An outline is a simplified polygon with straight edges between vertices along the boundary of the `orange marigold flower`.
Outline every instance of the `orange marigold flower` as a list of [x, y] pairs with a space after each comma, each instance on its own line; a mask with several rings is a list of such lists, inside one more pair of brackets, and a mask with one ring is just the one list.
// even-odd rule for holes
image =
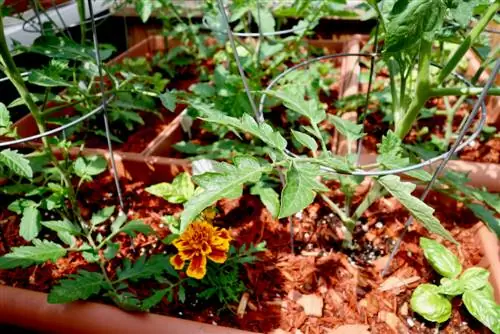
[[211, 224], [205, 221], [196, 221], [189, 225], [187, 228], [172, 244], [178, 249], [178, 254], [170, 258], [170, 262], [176, 270], [181, 270], [184, 266], [186, 261], [190, 261], [187, 271], [187, 275], [192, 278], [201, 279], [205, 276], [206, 272], [207, 258], [216, 263], [223, 263], [226, 261], [231, 239], [228, 230], [215, 227]]

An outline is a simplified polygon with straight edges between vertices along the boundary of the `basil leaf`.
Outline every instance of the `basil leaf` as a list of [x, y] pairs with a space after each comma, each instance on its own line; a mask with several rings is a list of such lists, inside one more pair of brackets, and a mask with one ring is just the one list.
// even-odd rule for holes
[[484, 325], [490, 329], [496, 334], [500, 333], [500, 307], [496, 304], [488, 290], [488, 286], [486, 286], [479, 290], [469, 291], [465, 291], [462, 298], [465, 305], [468, 311], [478, 320]]
[[455, 279], [450, 279], [446, 277], [444, 277], [440, 280], [439, 293], [447, 295], [454, 296], [461, 295], [465, 290], [461, 280]]
[[462, 266], [460, 263], [458, 258], [449, 250], [445, 247], [439, 243], [433, 240], [422, 237], [420, 239], [420, 247], [424, 250], [424, 255], [435, 271], [436, 271], [443, 276], [449, 278], [456, 278], [460, 274], [462, 270]]
[[428, 321], [442, 323], [446, 321], [450, 318], [452, 309], [450, 301], [439, 293], [439, 288], [432, 284], [422, 284], [416, 288], [412, 295], [410, 303], [413, 311], [419, 314]]
[[489, 271], [483, 268], [477, 267], [473, 267], [468, 269], [461, 275], [460, 280], [464, 287], [466, 291], [471, 291], [481, 289], [488, 284]]

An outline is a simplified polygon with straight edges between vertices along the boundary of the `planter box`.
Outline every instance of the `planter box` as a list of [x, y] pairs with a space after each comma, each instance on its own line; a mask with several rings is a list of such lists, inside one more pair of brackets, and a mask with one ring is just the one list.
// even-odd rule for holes
[[[161, 36], [153, 36], [130, 48], [127, 52], [126, 52], [118, 56], [109, 62], [109, 64], [117, 64], [121, 62], [126, 58], [130, 58], [151, 55], [157, 52], [164, 52], [167, 48], [165, 43], [165, 39]], [[27, 137], [35, 135], [39, 133], [36, 123], [31, 114], [28, 114], [14, 124], [18, 134], [21, 137]], [[29, 144], [36, 146], [41, 144], [38, 141], [34, 141]], [[174, 119], [174, 114], [170, 114], [166, 119]], [[61, 116], [66, 112], [61, 112], [54, 115]], [[150, 145], [155, 141], [153, 140], [148, 145]], [[148, 151], [148, 146], [144, 149]]]

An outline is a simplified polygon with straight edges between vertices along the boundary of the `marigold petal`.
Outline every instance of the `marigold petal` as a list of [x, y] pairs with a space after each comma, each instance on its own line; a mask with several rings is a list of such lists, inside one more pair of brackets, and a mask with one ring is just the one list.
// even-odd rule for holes
[[201, 251], [203, 255], [205, 255], [209, 254], [212, 250], [211, 246], [207, 243], [209, 242], [203, 241], [201, 244]]
[[196, 254], [200, 252], [195, 249], [191, 248], [187, 248], [183, 250], [180, 250], [179, 253], [180, 257], [184, 260], [188, 260], [192, 259], [192, 257]]
[[179, 270], [183, 269], [184, 265], [185, 265], [185, 261], [183, 260], [179, 254], [175, 254], [177, 255], [171, 257], [170, 260], [170, 262], [174, 268], [174, 269]]
[[205, 255], [201, 254], [195, 254], [197, 255], [193, 256], [190, 263], [186, 273], [190, 277], [197, 279], [201, 279], [205, 276], [206, 272], [207, 259]]
[[176, 239], [172, 244], [180, 251], [185, 249], [189, 247], [190, 247], [190, 245], [188, 241], [183, 238], [185, 237], [181, 237], [181, 238]]
[[211, 253], [206, 256], [212, 261], [216, 263], [224, 263], [227, 259], [227, 250], [219, 248], [214, 248], [213, 246]]
[[216, 232], [217, 237], [228, 241], [232, 240], [232, 239], [228, 230], [223, 228], [222, 228]]

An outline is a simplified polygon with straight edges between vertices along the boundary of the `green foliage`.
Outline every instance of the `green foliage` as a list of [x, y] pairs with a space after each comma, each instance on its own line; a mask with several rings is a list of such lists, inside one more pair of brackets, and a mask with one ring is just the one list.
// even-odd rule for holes
[[37, 237], [41, 229], [41, 215], [37, 207], [33, 206], [29, 206], [23, 210], [20, 227], [19, 233], [25, 240], [30, 241]]
[[149, 187], [144, 190], [154, 195], [162, 198], [169, 202], [174, 204], [183, 203], [187, 201], [193, 196], [195, 188], [188, 173], [182, 173], [175, 177], [172, 183], [163, 182]]
[[45, 240], [33, 239], [33, 246], [27, 246], [15, 247], [11, 249], [11, 253], [9, 253], [0, 257], [0, 269], [9, 269], [17, 267], [22, 267], [24, 268], [39, 263], [43, 263], [50, 260], [50, 261], [54, 262], [58, 259], [66, 255], [66, 249], [53, 242]]
[[315, 139], [307, 134], [302, 132], [296, 131], [292, 129], [291, 131], [294, 139], [298, 141], [299, 143], [308, 148], [313, 152], [317, 151], [318, 147], [318, 146]]
[[424, 238], [420, 238], [420, 244], [424, 251], [424, 255], [435, 270], [442, 275], [446, 276], [441, 279], [440, 286], [429, 284], [423, 284], [418, 286], [413, 293], [411, 299], [411, 306], [413, 310], [429, 321], [442, 323], [448, 320], [451, 315], [451, 306], [450, 299], [454, 296], [462, 295], [462, 299], [469, 313], [495, 333], [500, 333], [500, 305], [496, 304], [494, 298], [491, 286], [488, 281], [489, 273], [486, 269], [477, 267], [471, 267], [466, 270], [457, 278], [462, 270], [462, 267], [457, 257], [442, 245], [432, 240]]
[[100, 156], [92, 156], [90, 157], [81, 157], [77, 158], [74, 164], [74, 169], [76, 174], [83, 180], [87, 181], [91, 181], [93, 176], [99, 175], [107, 169], [107, 163], [106, 159]]
[[146, 260], [146, 256], [142, 256], [133, 264], [129, 259], [125, 259], [122, 267], [116, 270], [116, 274], [119, 281], [127, 281], [136, 282], [142, 279], [147, 279], [161, 276], [164, 271], [166, 267], [170, 265], [168, 257], [161, 255], [154, 255], [147, 259]]
[[60, 285], [54, 286], [48, 296], [48, 302], [54, 304], [63, 303], [67, 303], [79, 300], [85, 300], [92, 296], [97, 294], [106, 286], [104, 277], [102, 274], [94, 272], [89, 272], [85, 270], [80, 270], [77, 274], [69, 275], [67, 279], [61, 280]]
[[270, 167], [265, 165], [261, 165], [256, 159], [245, 156], [238, 156], [233, 159], [234, 165], [226, 163], [215, 163], [215, 172], [210, 172], [199, 175], [193, 177], [194, 182], [198, 184], [203, 190], [192, 197], [185, 203], [184, 210], [181, 215], [181, 222], [180, 231], [183, 232], [190, 222], [206, 208], [223, 198], [238, 198], [242, 193], [242, 188], [244, 184], [258, 182], [263, 172], [269, 171]]
[[279, 194], [275, 190], [269, 186], [266, 186], [263, 182], [259, 182], [250, 188], [250, 193], [253, 195], [258, 195], [263, 203], [272, 215], [272, 216], [276, 218], [279, 216], [280, 204]]
[[356, 124], [348, 120], [345, 120], [340, 117], [333, 115], [329, 115], [328, 120], [335, 126], [335, 130], [339, 132], [342, 135], [346, 137], [348, 141], [353, 141], [361, 138], [365, 135], [362, 132], [363, 128], [363, 124]]
[[299, 86], [290, 86], [280, 91], [272, 91], [266, 92], [268, 95], [273, 96], [281, 100], [286, 108], [298, 113], [303, 116], [307, 117], [313, 124], [317, 124], [326, 119], [326, 113], [317, 100], [315, 99], [306, 100], [304, 97], [305, 91]]
[[33, 172], [29, 162], [23, 155], [14, 150], [5, 149], [0, 152], [0, 166], [6, 166], [9, 170], [18, 175], [28, 178], [33, 178]]
[[429, 206], [411, 194], [417, 185], [407, 182], [402, 182], [398, 176], [392, 175], [388, 175], [378, 178], [377, 180], [391, 195], [398, 199], [405, 208], [420, 222], [431, 232], [436, 234], [454, 243], [457, 243], [452, 236], [441, 224], [438, 219], [433, 216], [434, 209]]

